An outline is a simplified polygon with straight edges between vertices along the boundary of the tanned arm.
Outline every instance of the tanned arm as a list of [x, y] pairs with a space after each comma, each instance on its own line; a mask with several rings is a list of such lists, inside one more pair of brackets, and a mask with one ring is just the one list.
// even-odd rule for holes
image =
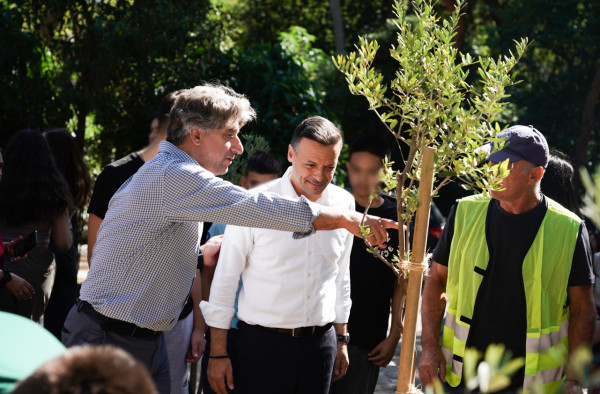
[[[568, 336], [569, 344], [569, 358], [575, 354], [574, 352], [580, 347], [585, 347], [590, 348], [592, 340], [596, 318], [596, 312], [595, 303], [593, 295], [593, 284], [580, 286], [572, 286], [567, 288], [570, 311]], [[564, 388], [566, 392], [573, 393], [581, 392], [581, 386], [578, 382], [579, 376], [583, 371], [574, 371], [569, 362]]]
[[443, 356], [439, 342], [439, 336], [446, 303], [445, 291], [448, 272], [448, 268], [440, 264], [433, 262], [430, 273], [425, 282], [422, 300], [421, 316], [422, 318], [422, 334], [421, 338], [422, 346], [422, 352], [418, 366], [420, 379], [424, 385], [431, 385], [438, 376], [445, 383], [445, 360]]

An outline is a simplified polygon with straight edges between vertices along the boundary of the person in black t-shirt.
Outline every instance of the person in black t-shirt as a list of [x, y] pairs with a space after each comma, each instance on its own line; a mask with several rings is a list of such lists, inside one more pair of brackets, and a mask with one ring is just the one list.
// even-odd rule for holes
[[[485, 218], [485, 234], [469, 235], [469, 237], [484, 236], [489, 253], [487, 269], [465, 273], [465, 279], [469, 275], [483, 275], [482, 280], [478, 290], [470, 323], [463, 315], [455, 318], [470, 324], [465, 346], [484, 352], [490, 344], [498, 343], [503, 344], [513, 357], [525, 357], [528, 319], [526, 296], [523, 273], [524, 260], [536, 237], [546, 215], [560, 215], [549, 211], [549, 200], [540, 192], [540, 180], [548, 163], [548, 148], [544, 136], [532, 127], [516, 126], [508, 129], [500, 135], [508, 138], [503, 149], [492, 154], [489, 159], [493, 164], [509, 159], [511, 172], [503, 181], [503, 191], [492, 191]], [[454, 348], [450, 354], [451, 360], [445, 359], [439, 341], [442, 318], [444, 314], [446, 285], [449, 269], [459, 270], [459, 256], [453, 261], [451, 249], [464, 250], [465, 245], [455, 243], [455, 233], [468, 234], [465, 230], [455, 226], [457, 209], [462, 199], [450, 211], [441, 239], [433, 253], [431, 271], [425, 282], [422, 310], [422, 353], [419, 363], [420, 380], [427, 386], [438, 376], [445, 382], [447, 364], [451, 365], [453, 373], [457, 363], [462, 363], [462, 358], [457, 356]], [[566, 297], [570, 308], [568, 338], [570, 352], [581, 345], [590, 346], [596, 313], [592, 293], [592, 285], [594, 281], [588, 237], [584, 222], [580, 221], [572, 259], [570, 271], [567, 283], [560, 283], [559, 274], [553, 282], [558, 286], [567, 285]], [[574, 370], [563, 368], [558, 376], [546, 377], [547, 382], [556, 382], [567, 372], [563, 388], [566, 392], [578, 393], [582, 391]], [[528, 385], [523, 368], [514, 375], [506, 391], [515, 392]], [[555, 228], [550, 236], [564, 239], [567, 233], [565, 228]], [[544, 267], [552, 267], [554, 256], [543, 255]], [[546, 306], [555, 310], [566, 306], [555, 304], [561, 299], [554, 299]], [[462, 380], [457, 388], [445, 387], [451, 390], [465, 391]], [[573, 214], [569, 220], [576, 220]]]
[[[109, 202], [124, 182], [136, 173], [143, 165], [157, 154], [160, 142], [166, 140], [170, 110], [178, 93], [174, 92], [165, 96], [158, 109], [154, 120], [158, 120], [158, 128], [152, 131], [153, 138], [148, 146], [140, 151], [134, 152], [106, 166], [96, 180], [93, 192], [88, 209], [89, 216], [88, 229], [88, 264], [90, 264], [98, 230], [109, 208]], [[191, 293], [179, 317], [178, 323], [172, 330], [165, 334], [165, 339], [171, 370], [171, 393], [188, 393], [187, 362], [197, 362], [204, 351], [204, 337], [205, 327], [199, 306], [201, 299], [201, 291], [200, 280], [195, 280]]]
[[[386, 367], [394, 355], [401, 333], [401, 322], [399, 312], [402, 295], [402, 290], [393, 271], [374, 256], [368, 252], [363, 240], [359, 238], [354, 239], [350, 260], [351, 295], [352, 305], [348, 325], [350, 340], [348, 347], [350, 365], [345, 376], [332, 384], [330, 393], [359, 394], [373, 393], [376, 386], [380, 367]], [[388, 149], [383, 140], [370, 136], [361, 136], [351, 146], [347, 166], [349, 183], [356, 202], [356, 211], [363, 213], [372, 195], [379, 193], [380, 185], [379, 175], [382, 169], [383, 158], [390, 155]], [[372, 201], [368, 213], [393, 220], [397, 219], [395, 199], [382, 194]], [[387, 241], [378, 247], [380, 255], [390, 260], [398, 249], [398, 232], [390, 229]], [[388, 336], [388, 325], [391, 306], [392, 310], [391, 328]]]

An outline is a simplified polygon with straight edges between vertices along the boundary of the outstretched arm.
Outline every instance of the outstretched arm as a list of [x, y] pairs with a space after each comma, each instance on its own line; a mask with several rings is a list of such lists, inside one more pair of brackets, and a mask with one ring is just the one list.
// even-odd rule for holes
[[[177, 190], [177, 193], [164, 193], [164, 214], [167, 219], [177, 222], [215, 222], [238, 226], [262, 228], [293, 232], [295, 237], [299, 238], [310, 235], [314, 230], [346, 229], [355, 235], [360, 236], [360, 226], [362, 215], [354, 211], [324, 207], [309, 201], [304, 197], [297, 199], [257, 190], [249, 191], [216, 177], [207, 171], [183, 172], [179, 169], [168, 169], [165, 178], [164, 190]], [[396, 222], [368, 216], [365, 225], [370, 227], [372, 235], [369, 240], [374, 246], [386, 240], [385, 228], [397, 228]]]
[[[322, 207], [321, 213], [313, 222], [315, 230], [328, 230], [340, 228], [344, 228], [354, 235], [358, 237], [362, 236], [360, 228], [363, 218], [363, 214], [355, 211], [345, 210], [337, 208], [326, 207]], [[398, 223], [392, 220], [380, 218], [375, 216], [367, 215], [365, 219], [364, 227], [371, 229], [371, 235], [367, 239], [371, 245], [378, 245], [384, 242], [387, 238], [387, 229], [398, 229]]]

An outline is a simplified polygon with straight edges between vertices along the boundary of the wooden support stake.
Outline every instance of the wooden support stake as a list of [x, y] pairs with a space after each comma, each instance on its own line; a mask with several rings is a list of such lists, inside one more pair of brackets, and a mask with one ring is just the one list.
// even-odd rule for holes
[[[396, 394], [403, 394], [413, 392], [414, 376], [413, 371], [416, 365], [415, 349], [417, 317], [420, 303], [423, 273], [422, 269], [409, 272], [403, 335], [402, 340]], [[416, 214], [411, 262], [417, 264], [422, 263], [425, 257], [430, 211], [432, 189], [434, 174], [434, 153], [429, 147], [423, 147], [422, 154], [421, 172], [418, 194], [419, 205]]]

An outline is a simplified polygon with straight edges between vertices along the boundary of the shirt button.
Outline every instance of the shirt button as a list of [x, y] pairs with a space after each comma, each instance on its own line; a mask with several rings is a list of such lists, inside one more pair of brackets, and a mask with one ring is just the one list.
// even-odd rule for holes
[[310, 250], [308, 253], [309, 256], [313, 254], [312, 253]]
[[311, 298], [309, 294], [307, 297], [307, 299], [310, 299]]
[[311, 273], [308, 273], [307, 276], [310, 277], [311, 277]]
[[308, 322], [310, 319], [311, 318], [307, 318], [306, 321]]

